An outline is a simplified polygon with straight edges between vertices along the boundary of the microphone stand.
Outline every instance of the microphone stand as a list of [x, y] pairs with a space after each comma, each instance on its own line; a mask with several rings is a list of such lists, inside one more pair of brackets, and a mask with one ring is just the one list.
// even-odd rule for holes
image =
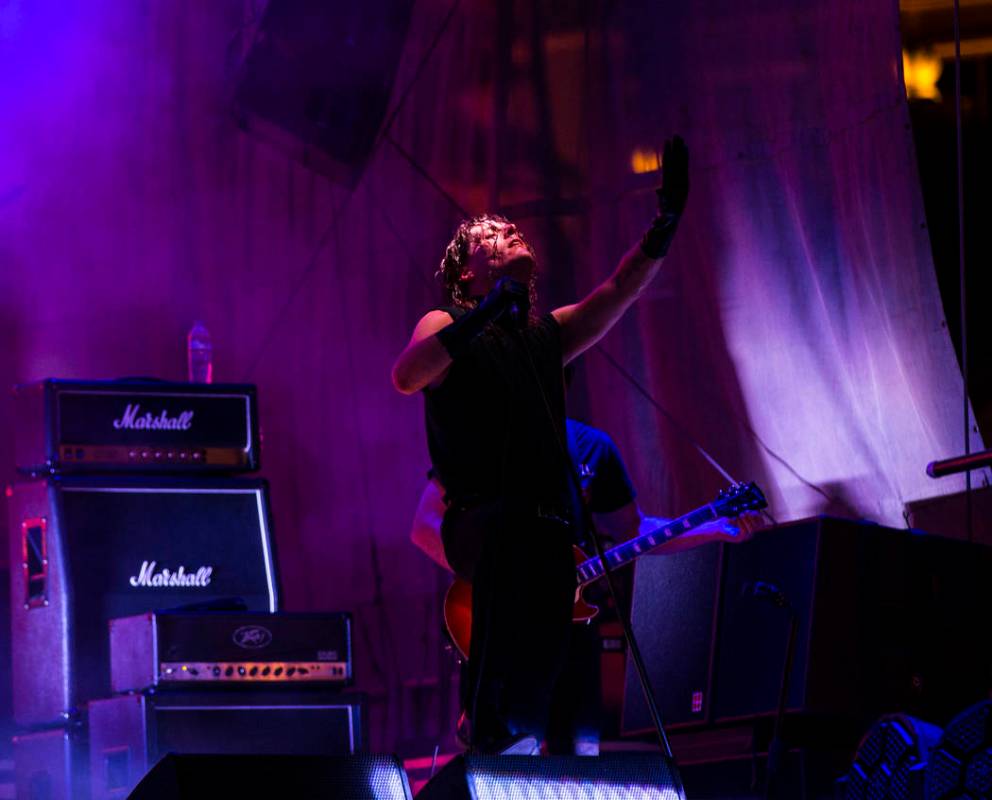
[[794, 661], [799, 624], [799, 617], [783, 592], [771, 584], [759, 582], [751, 590], [751, 596], [756, 599], [767, 601], [776, 607], [785, 610], [789, 616], [789, 630], [783, 667], [780, 682], [778, 700], [772, 735], [768, 748], [766, 771], [765, 794], [766, 800], [784, 797], [780, 781], [780, 772], [786, 749], [783, 732], [785, 713]]
[[[518, 328], [513, 327], [514, 336], [525, 354], [528, 365], [540, 395], [553, 432], [559, 456], [566, 469], [582, 510], [583, 519], [592, 542], [596, 557], [603, 569], [603, 576], [622, 628], [627, 646], [635, 667], [662, 752], [673, 766], [675, 761], [641, 653], [632, 629], [631, 622], [620, 602], [612, 577], [613, 571], [607, 562], [603, 545], [590, 511], [586, 504], [581, 502], [582, 494], [581, 482], [569, 455], [564, 431], [559, 429], [549, 401], [526, 343]], [[679, 797], [684, 797], [684, 789], [676, 772], [672, 778], [678, 782]]]

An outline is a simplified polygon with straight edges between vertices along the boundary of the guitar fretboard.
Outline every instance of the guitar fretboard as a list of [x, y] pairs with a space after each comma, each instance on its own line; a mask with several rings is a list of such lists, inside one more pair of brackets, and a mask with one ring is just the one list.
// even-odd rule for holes
[[[614, 547], [603, 554], [611, 570], [621, 567], [645, 553], [691, 530], [718, 518], [718, 514], [712, 505], [706, 505]], [[584, 585], [595, 580], [604, 574], [604, 568], [598, 557], [594, 556], [583, 562], [577, 568], [579, 585]]]

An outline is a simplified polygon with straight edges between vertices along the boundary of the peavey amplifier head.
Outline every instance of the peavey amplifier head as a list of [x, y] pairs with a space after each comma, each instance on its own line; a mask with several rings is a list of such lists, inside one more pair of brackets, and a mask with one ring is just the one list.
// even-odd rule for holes
[[110, 621], [111, 687], [116, 694], [169, 687], [222, 686], [253, 684], [270, 687], [298, 684], [329, 684], [343, 686], [351, 681], [351, 619], [349, 613], [238, 613], [209, 611], [191, 612], [152, 612]]
[[52, 379], [15, 387], [16, 443], [16, 465], [23, 473], [38, 474], [120, 470], [150, 472], [257, 471], [259, 459], [256, 389], [253, 385], [195, 384], [143, 381], [74, 381]]
[[60, 722], [84, 701], [110, 693], [108, 620], [159, 609], [214, 602], [224, 598], [240, 597], [249, 611], [277, 611], [277, 591], [266, 484], [256, 479], [104, 478], [79, 476], [16, 484], [9, 491], [11, 581], [14, 717], [22, 726]]

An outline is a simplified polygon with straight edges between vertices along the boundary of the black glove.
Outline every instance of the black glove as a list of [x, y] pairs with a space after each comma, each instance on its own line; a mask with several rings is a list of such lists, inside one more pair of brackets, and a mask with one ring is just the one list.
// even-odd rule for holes
[[689, 188], [688, 163], [688, 149], [681, 137], [676, 135], [672, 140], [665, 142], [663, 154], [662, 171], [662, 185], [657, 190], [659, 213], [641, 240], [641, 251], [650, 258], [657, 259], [666, 255], [675, 234], [678, 223], [686, 204]]
[[489, 323], [505, 318], [515, 325], [522, 325], [526, 320], [529, 309], [529, 291], [525, 284], [503, 276], [476, 308], [464, 314], [437, 333], [437, 337], [452, 359], [456, 359], [465, 353], [470, 343]]

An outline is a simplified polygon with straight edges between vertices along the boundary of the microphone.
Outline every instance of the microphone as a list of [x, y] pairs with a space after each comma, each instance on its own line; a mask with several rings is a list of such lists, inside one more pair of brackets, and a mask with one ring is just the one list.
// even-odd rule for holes
[[529, 292], [525, 284], [505, 276], [496, 284], [503, 294], [506, 309], [505, 313], [510, 323], [511, 327], [518, 330], [526, 327], [530, 306]]
[[510, 305], [509, 312], [509, 316], [513, 327], [519, 329], [526, 327], [528, 310], [522, 303], [514, 302]]

